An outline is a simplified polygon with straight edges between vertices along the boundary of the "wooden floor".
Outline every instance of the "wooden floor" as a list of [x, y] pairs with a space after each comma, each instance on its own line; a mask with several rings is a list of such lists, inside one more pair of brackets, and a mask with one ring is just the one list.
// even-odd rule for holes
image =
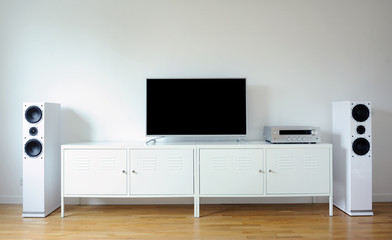
[[320, 204], [238, 205], [201, 205], [201, 218], [193, 218], [193, 205], [119, 205], [113, 206], [79, 205], [66, 205], [66, 218], [61, 218], [59, 209], [46, 218], [22, 218], [22, 205], [0, 205], [0, 239], [223, 239], [347, 239], [392, 239], [392, 203], [374, 203], [374, 217], [350, 217], [335, 208], [333, 217], [328, 217], [328, 204]]

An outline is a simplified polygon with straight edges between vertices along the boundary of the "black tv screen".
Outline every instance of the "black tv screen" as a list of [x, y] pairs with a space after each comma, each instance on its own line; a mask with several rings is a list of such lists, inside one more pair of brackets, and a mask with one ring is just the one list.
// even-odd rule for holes
[[246, 78], [229, 78], [227, 79], [219, 78], [204, 79], [147, 79], [146, 92], [146, 131], [148, 136], [203, 135], [219, 135], [242, 136], [246, 135], [247, 131], [246, 94]]

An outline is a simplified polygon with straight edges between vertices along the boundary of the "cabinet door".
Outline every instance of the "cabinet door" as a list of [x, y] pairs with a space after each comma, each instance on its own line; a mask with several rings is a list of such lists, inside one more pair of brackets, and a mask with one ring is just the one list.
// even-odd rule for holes
[[131, 155], [130, 167], [131, 171], [130, 180], [130, 190], [131, 194], [148, 195], [193, 195], [193, 149], [166, 149], [162, 150], [158, 150], [131, 150]]
[[329, 193], [330, 158], [328, 149], [267, 149], [267, 194], [318, 194]]
[[118, 150], [92, 150], [64, 150], [64, 194], [73, 195], [116, 194], [127, 194], [127, 182], [126, 169], [127, 151], [122, 149]]
[[263, 186], [264, 171], [263, 166], [263, 150], [259, 149], [200, 149], [200, 195], [255, 195], [264, 193]]

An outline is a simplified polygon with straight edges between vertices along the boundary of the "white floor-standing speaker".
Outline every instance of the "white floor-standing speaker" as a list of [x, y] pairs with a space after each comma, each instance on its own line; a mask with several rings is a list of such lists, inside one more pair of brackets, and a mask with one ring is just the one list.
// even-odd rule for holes
[[373, 215], [372, 206], [372, 137], [371, 114], [371, 103], [364, 101], [353, 102], [351, 101], [333, 102], [333, 190], [334, 205], [346, 213], [351, 216], [366, 216]]
[[61, 118], [61, 105], [54, 103], [39, 102], [37, 103], [24, 103], [23, 106], [23, 212], [22, 217], [45, 217], [56, 209], [60, 207], [61, 201], [61, 172], [60, 168], [61, 160], [60, 152], [61, 144], [61, 128], [60, 124]]

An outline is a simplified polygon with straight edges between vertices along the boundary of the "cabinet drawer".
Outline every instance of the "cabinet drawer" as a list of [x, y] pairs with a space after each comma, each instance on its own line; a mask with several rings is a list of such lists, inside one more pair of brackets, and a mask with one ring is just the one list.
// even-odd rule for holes
[[71, 150], [66, 149], [64, 152], [64, 195], [77, 195], [114, 194], [127, 194], [127, 177], [126, 173], [127, 165], [127, 149], [105, 150], [89, 150], [85, 149]]

